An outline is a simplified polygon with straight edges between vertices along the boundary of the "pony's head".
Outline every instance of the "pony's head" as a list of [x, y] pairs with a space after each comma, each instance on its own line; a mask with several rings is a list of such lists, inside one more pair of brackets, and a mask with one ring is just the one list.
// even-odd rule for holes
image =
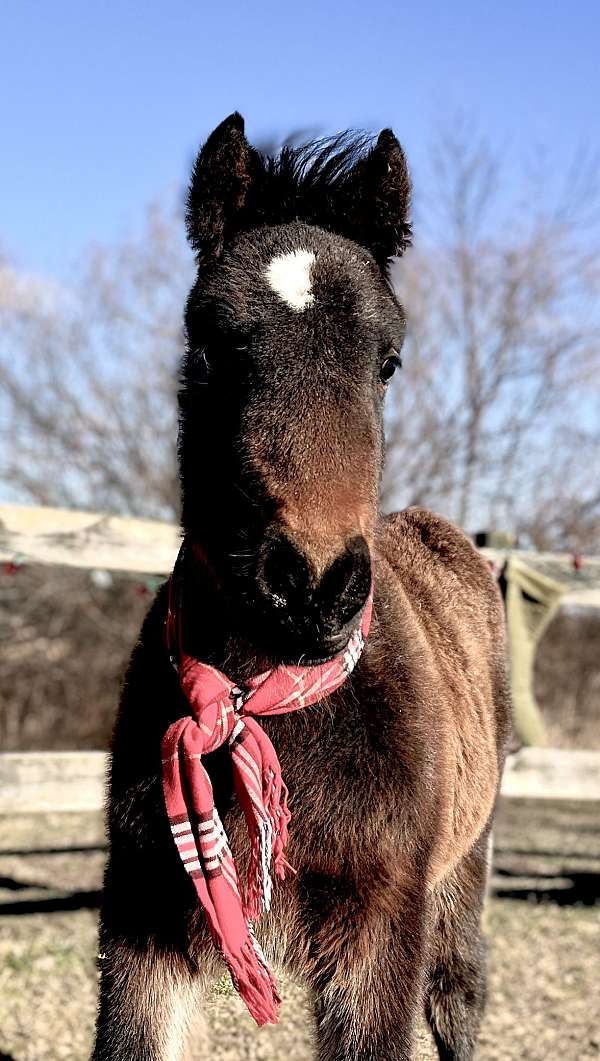
[[199, 153], [192, 175], [187, 212], [188, 233], [200, 266], [186, 308], [187, 353], [183, 364], [180, 447], [184, 529], [195, 550], [267, 655], [280, 661], [323, 660], [342, 650], [357, 625], [371, 585], [371, 550], [377, 516], [383, 445], [382, 408], [386, 387], [398, 364], [406, 320], [386, 278], [389, 257], [402, 253], [411, 238], [407, 217], [411, 187], [402, 148], [390, 130], [383, 130], [374, 146], [365, 138], [346, 135], [297, 147], [285, 147], [275, 159], [259, 154], [247, 141], [241, 116], [234, 113], [211, 134]]

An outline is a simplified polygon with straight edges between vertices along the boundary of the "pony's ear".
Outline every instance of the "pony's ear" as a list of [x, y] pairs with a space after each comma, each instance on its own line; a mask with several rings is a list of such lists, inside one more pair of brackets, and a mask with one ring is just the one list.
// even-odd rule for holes
[[234, 112], [213, 131], [200, 150], [194, 165], [187, 199], [186, 224], [189, 241], [199, 257], [204, 259], [217, 258], [222, 254], [224, 245], [235, 228], [235, 215], [243, 208], [250, 179], [249, 171], [250, 147], [244, 133], [244, 120], [238, 112]]
[[353, 230], [352, 237], [370, 250], [382, 270], [386, 270], [389, 259], [402, 254], [411, 243], [412, 232], [409, 217], [411, 197], [411, 183], [405, 156], [399, 141], [390, 129], [383, 129], [375, 145], [364, 158], [357, 163], [349, 183], [351, 202], [347, 204], [347, 218]]

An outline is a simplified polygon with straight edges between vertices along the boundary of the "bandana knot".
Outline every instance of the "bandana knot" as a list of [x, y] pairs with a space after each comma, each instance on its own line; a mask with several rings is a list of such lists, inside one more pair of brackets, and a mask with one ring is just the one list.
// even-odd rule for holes
[[[235, 986], [258, 1024], [277, 1023], [280, 998], [275, 981], [253, 931], [253, 922], [270, 907], [272, 892], [271, 866], [282, 881], [290, 867], [284, 856], [289, 822], [288, 795], [275, 749], [256, 717], [287, 713], [313, 704], [338, 688], [352, 671], [361, 653], [371, 620], [372, 595], [367, 600], [360, 629], [355, 632], [344, 652], [329, 662], [315, 666], [278, 666], [251, 679], [244, 688], [232, 683], [222, 672], [184, 653], [180, 634], [181, 608], [178, 562], [170, 579], [166, 632], [167, 648], [191, 711], [168, 728], [162, 743], [162, 782], [169, 823], [179, 855], [193, 882], [215, 944], [225, 960]], [[215, 806], [211, 781], [201, 759], [227, 742], [230, 750], [236, 796], [244, 813], [250, 841], [250, 857], [247, 880], [242, 887], [222, 822]]]

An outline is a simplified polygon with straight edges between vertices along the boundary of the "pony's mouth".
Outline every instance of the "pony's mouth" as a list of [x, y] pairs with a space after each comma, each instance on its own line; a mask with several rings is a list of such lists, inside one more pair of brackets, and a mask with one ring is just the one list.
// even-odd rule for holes
[[304, 666], [315, 666], [329, 663], [344, 652], [351, 640], [360, 628], [365, 606], [338, 631], [325, 633], [317, 626], [299, 627], [291, 622], [281, 621], [275, 625], [270, 624], [264, 630], [265, 648], [268, 644], [269, 655], [283, 665]]
[[191, 571], [206, 573], [213, 589], [222, 600], [229, 633], [239, 636], [270, 666], [316, 666], [329, 663], [344, 652], [352, 638], [361, 627], [368, 596], [362, 587], [358, 598], [336, 597], [329, 601], [329, 608], [324, 609], [320, 600], [300, 599], [290, 601], [274, 593], [268, 596], [261, 592], [255, 581], [247, 572], [231, 571], [213, 563], [200, 543], [195, 538], [190, 547]]
[[276, 523], [268, 526], [256, 551], [251, 569], [230, 568], [227, 580], [233, 607], [243, 608], [244, 623], [259, 648], [282, 664], [295, 665], [326, 663], [342, 653], [361, 622], [371, 583], [371, 563], [369, 546], [361, 534], [348, 538], [324, 571], [317, 571], [305, 548], [290, 536], [286, 528]]
[[330, 638], [323, 642], [321, 649], [315, 649], [308, 653], [304, 653], [301, 658], [297, 661], [298, 665], [307, 665], [311, 666], [323, 664], [330, 662], [342, 653], [347, 647], [351, 639], [359, 628], [354, 623], [354, 627], [347, 633], [343, 633], [333, 638]]

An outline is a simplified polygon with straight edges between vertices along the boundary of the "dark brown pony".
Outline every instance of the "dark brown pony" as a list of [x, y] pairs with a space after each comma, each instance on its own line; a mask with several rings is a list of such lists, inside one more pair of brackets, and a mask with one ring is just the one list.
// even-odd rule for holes
[[[333, 695], [310, 708], [263, 722], [280, 758], [293, 812], [287, 855], [298, 875], [276, 886], [272, 911], [256, 926], [268, 958], [309, 984], [313, 996], [320, 1061], [404, 1061], [412, 1057], [415, 1020], [424, 1008], [442, 1059], [471, 1059], [485, 1000], [485, 966], [480, 917], [488, 870], [491, 821], [503, 764], [509, 713], [501, 600], [485, 563], [463, 534], [443, 519], [417, 508], [383, 518], [377, 505], [383, 453], [383, 397], [400, 357], [405, 317], [387, 281], [387, 262], [409, 244], [409, 178], [400, 144], [388, 129], [375, 143], [343, 136], [264, 158], [246, 142], [242, 118], [235, 113], [212, 133], [196, 161], [188, 201], [188, 231], [200, 263], [186, 311], [188, 349], [182, 372], [180, 455], [185, 539], [184, 632], [187, 652], [220, 668], [239, 683], [270, 665], [324, 660], [338, 653], [356, 627], [373, 581], [375, 613], [364, 653], [351, 677]], [[189, 1017], [200, 1008], [208, 980], [223, 972], [169, 830], [161, 789], [161, 739], [170, 722], [190, 712], [164, 648], [165, 588], [150, 610], [131, 661], [114, 735], [109, 808], [110, 857], [106, 873], [100, 944], [101, 985], [95, 1061], [174, 1061], [182, 1051]], [[222, 748], [206, 759], [217, 803], [238, 862], [244, 862], [247, 834], [234, 798], [228, 755]]]

